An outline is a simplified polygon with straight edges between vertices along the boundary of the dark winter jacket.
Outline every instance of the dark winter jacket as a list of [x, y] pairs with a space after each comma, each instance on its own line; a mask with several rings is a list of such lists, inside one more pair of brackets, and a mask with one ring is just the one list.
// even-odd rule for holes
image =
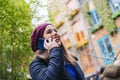
[[[62, 48], [58, 47], [53, 48], [50, 52], [50, 55], [49, 62], [47, 63], [42, 59], [38, 57], [36, 57], [36, 59], [31, 62], [30, 67], [30, 74], [32, 78], [32, 80], [74, 80], [70, 74], [69, 74], [65, 68], [64, 63], [63, 51]], [[78, 64], [76, 63], [73, 67], [75, 70], [77, 74], [77, 80], [86, 80], [82, 71]]]

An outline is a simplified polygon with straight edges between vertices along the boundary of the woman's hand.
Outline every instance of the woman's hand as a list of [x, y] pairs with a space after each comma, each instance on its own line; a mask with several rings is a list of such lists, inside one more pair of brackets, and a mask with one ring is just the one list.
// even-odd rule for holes
[[52, 39], [52, 38], [47, 39], [49, 40], [45, 40], [44, 45], [44, 46], [49, 52], [52, 48], [57, 47], [59, 47], [61, 43], [59, 40], [59, 42], [55, 41], [58, 39], [56, 38]]

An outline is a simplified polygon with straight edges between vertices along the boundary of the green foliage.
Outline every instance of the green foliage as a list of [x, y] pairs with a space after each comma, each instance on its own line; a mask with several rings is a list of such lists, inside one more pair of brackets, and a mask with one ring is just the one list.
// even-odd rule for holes
[[50, 4], [52, 5], [48, 6], [48, 12], [51, 23], [55, 24], [55, 22], [54, 17], [58, 15], [60, 12], [60, 8], [59, 10], [58, 4]]
[[[31, 24], [35, 27], [39, 25], [41, 24], [39, 23], [45, 22], [49, 22], [48, 15], [47, 16], [46, 12], [44, 14], [44, 10], [45, 11], [47, 11], [47, 4], [43, 2], [41, 1], [43, 0], [29, 0], [30, 2], [30, 6], [33, 17], [33, 22], [32, 20], [33, 23]], [[35, 23], [35, 21], [36, 21], [36, 22]]]
[[[58, 23], [56, 23], [57, 20], [55, 20], [56, 18], [55, 17], [63, 17], [60, 19], [63, 20], [65, 18], [65, 16], [68, 16], [69, 15], [69, 13], [66, 14], [66, 11], [68, 11], [67, 7], [66, 7], [66, 5], [65, 5], [64, 1], [58, 1], [56, 0], [56, 1], [51, 2], [51, 4], [48, 5], [48, 14], [49, 14], [49, 18], [51, 23], [55, 25], [55, 24], [59, 24], [59, 22]], [[61, 15], [61, 14], [64, 14], [64, 15]], [[61, 7], [61, 5], [63, 6]], [[59, 4], [58, 3], [59, 3]], [[61, 15], [61, 16], [60, 16]]]
[[103, 21], [104, 26], [106, 29], [108, 33], [114, 32], [116, 28], [115, 23], [114, 25], [114, 21], [115, 20], [111, 19], [112, 12], [110, 8], [107, 0], [100, 0], [102, 1], [98, 0], [94, 0], [95, 5], [97, 10], [99, 14], [102, 19], [102, 23]]
[[89, 11], [88, 2], [86, 2], [86, 4], [85, 2], [83, 6], [82, 4], [81, 11], [84, 15], [89, 24], [92, 25], [90, 19]]
[[[30, 37], [32, 29], [31, 22], [31, 15], [30, 11], [29, 6], [24, 0], [0, 0], [0, 33], [0, 79], [5, 80], [7, 79], [12, 80], [25, 80], [26, 74], [27, 72], [28, 74], [28, 66], [30, 59], [29, 59], [31, 54], [32, 54], [30, 47]], [[12, 70], [10, 73], [9, 71], [8, 73], [7, 68], [11, 68]]]
[[[95, 6], [98, 13], [98, 14], [102, 20], [102, 24], [103, 24], [105, 29], [106, 29], [108, 33], [111, 33], [115, 31], [116, 27], [114, 23], [114, 21], [111, 17], [112, 13], [111, 11], [107, 0], [93, 0]], [[83, 4], [82, 10], [85, 16], [90, 24], [91, 25], [90, 21], [90, 17], [88, 13], [89, 11], [88, 7], [88, 3], [87, 2], [84, 6]]]
[[120, 10], [118, 11], [112, 15], [112, 19], [114, 19], [119, 16], [120, 16]]

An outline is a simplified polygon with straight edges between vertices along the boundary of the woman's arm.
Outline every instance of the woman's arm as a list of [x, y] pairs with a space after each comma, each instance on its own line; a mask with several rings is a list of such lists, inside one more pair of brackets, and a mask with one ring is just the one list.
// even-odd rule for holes
[[30, 66], [30, 73], [33, 79], [34, 80], [59, 80], [60, 78], [60, 76], [64, 69], [64, 65], [63, 52], [62, 48], [58, 47], [56, 47], [50, 50], [50, 56], [48, 66], [47, 66], [43, 63], [39, 61], [36, 60], [31, 63]]

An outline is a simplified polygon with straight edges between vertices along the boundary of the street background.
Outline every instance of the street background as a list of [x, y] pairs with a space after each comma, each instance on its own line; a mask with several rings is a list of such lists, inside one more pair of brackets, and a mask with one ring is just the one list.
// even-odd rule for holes
[[49, 22], [53, 24], [56, 28], [60, 34], [63, 42], [68, 51], [79, 59], [78, 62], [85, 74], [85, 76], [88, 80], [92, 79], [95, 75], [97, 71], [99, 71], [101, 67], [105, 67], [112, 64], [117, 60], [120, 60], [120, 54], [119, 56], [120, 50], [120, 0], [16, 0], [18, 1], [12, 0], [0, 0], [0, 54], [0, 80], [25, 80], [30, 79], [29, 70], [29, 65], [31, 61], [33, 58], [33, 53], [30, 47], [30, 37], [33, 30], [33, 29], [41, 23], [45, 22]]

